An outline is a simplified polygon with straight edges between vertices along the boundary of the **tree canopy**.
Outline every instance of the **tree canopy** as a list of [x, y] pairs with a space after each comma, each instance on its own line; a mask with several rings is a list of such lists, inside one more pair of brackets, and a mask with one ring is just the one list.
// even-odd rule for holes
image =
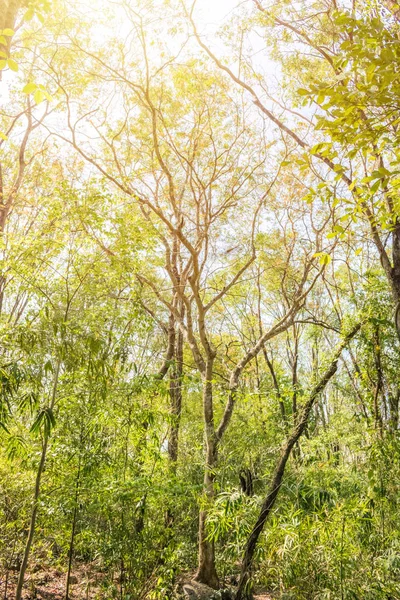
[[0, 593], [4, 599], [156, 600], [185, 598], [379, 600], [400, 598], [399, 418], [400, 306], [400, 6], [391, 0], [244, 0], [225, 0], [215, 7], [207, 0], [0, 1]]

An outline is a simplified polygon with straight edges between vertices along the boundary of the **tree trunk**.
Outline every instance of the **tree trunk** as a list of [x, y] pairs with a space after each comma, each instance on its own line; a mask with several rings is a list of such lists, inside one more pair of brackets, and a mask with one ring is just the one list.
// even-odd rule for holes
[[198, 569], [194, 579], [199, 582], [205, 584], [214, 589], [218, 589], [219, 585], [219, 581], [215, 565], [215, 548], [214, 541], [207, 540], [207, 533], [206, 528], [207, 514], [207, 510], [201, 510], [199, 517], [199, 544]]
[[[207, 502], [211, 503], [215, 495], [214, 484], [215, 474], [214, 470], [216, 465], [217, 457], [217, 453], [216, 438], [214, 426], [213, 403], [213, 391], [212, 384], [213, 366], [214, 358], [207, 361], [203, 385], [203, 401], [205, 432], [206, 449], [204, 479], [204, 489]], [[219, 588], [219, 581], [215, 565], [215, 553], [214, 542], [207, 539], [206, 523], [207, 521], [207, 509], [200, 510], [199, 521], [199, 544], [198, 569], [194, 579], [215, 589]]]
[[16, 16], [18, 11], [22, 3], [21, 0], [0, 0], [0, 29], [4, 29], [8, 28], [13, 30], [15, 26]]

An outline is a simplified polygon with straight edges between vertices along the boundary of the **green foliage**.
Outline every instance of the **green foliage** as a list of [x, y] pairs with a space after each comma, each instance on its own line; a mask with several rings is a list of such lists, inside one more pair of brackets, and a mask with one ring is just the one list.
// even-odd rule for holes
[[[22, 4], [22, 27], [0, 31], [0, 69], [8, 68], [6, 105], [0, 116], [0, 254], [0, 579], [19, 570], [32, 523], [34, 534], [27, 567], [61, 571], [85, 569], [97, 582], [93, 593], [98, 599], [159, 600], [178, 597], [178, 583], [196, 571], [199, 511], [207, 511], [205, 540], [216, 548], [216, 567], [224, 585], [236, 582], [242, 556], [284, 445], [344, 331], [361, 317], [363, 328], [342, 354], [335, 373], [315, 400], [304, 435], [293, 449], [277, 501], [259, 541], [253, 571], [256, 584], [287, 599], [386, 600], [400, 597], [399, 420], [399, 342], [393, 320], [393, 294], [365, 226], [373, 225], [387, 250], [399, 211], [399, 159], [398, 94], [400, 83], [398, 25], [390, 14], [375, 7], [327, 10], [327, 2], [272, 2], [267, 14], [244, 16], [243, 27], [225, 30], [227, 44], [247, 55], [246, 34], [255, 25], [264, 32], [273, 60], [281, 60], [282, 89], [293, 104], [291, 118], [310, 148], [295, 148], [291, 139], [266, 128], [257, 109], [216, 66], [198, 53], [175, 2], [125, 2], [123, 14], [114, 2], [90, 20], [76, 7], [39, 0]], [[293, 11], [312, 44], [312, 53], [298, 51], [305, 37], [275, 21]], [[232, 416], [216, 450], [204, 454], [219, 436], [218, 424], [232, 405]], [[259, 75], [244, 60], [239, 72], [262, 91]], [[305, 109], [307, 127], [297, 121], [297, 109]], [[207, 386], [213, 389], [211, 408], [204, 400]], [[201, 358], [211, 365], [211, 376], [203, 370]], [[328, 66], [320, 57], [330, 47]]]

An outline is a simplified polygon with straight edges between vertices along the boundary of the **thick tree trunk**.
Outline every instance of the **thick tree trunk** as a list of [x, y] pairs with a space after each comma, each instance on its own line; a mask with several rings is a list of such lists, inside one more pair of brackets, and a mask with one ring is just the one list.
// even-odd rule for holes
[[13, 30], [15, 26], [16, 16], [19, 9], [22, 5], [22, 0], [0, 0], [0, 29], [4, 29], [8, 28]]
[[330, 365], [318, 383], [311, 392], [307, 401], [299, 415], [297, 423], [286, 443], [283, 447], [269, 489], [268, 493], [263, 503], [256, 523], [251, 532], [247, 542], [243, 558], [241, 571], [238, 588], [236, 595], [236, 600], [244, 600], [248, 595], [248, 586], [251, 568], [258, 540], [271, 511], [274, 505], [281, 486], [286, 465], [293, 448], [306, 428], [307, 422], [315, 401], [318, 396], [324, 389], [337, 370], [337, 364], [340, 356], [343, 350], [359, 330], [361, 325], [354, 327], [339, 346]]
[[[207, 362], [203, 385], [203, 401], [205, 432], [206, 452], [204, 478], [204, 489], [207, 501], [211, 503], [215, 495], [214, 485], [215, 473], [215, 469], [217, 458], [217, 443], [214, 425], [213, 404], [213, 389], [212, 385], [213, 367], [214, 359], [209, 359]], [[200, 513], [199, 520], [199, 544], [198, 569], [194, 579], [215, 589], [219, 588], [219, 581], [215, 564], [215, 553], [214, 542], [207, 539], [207, 510], [203, 509]]]
[[214, 589], [218, 589], [219, 585], [219, 581], [215, 565], [215, 549], [214, 542], [207, 540], [207, 533], [206, 528], [207, 514], [207, 510], [201, 510], [199, 517], [199, 544], [198, 569], [194, 579], [199, 582], [205, 584]]

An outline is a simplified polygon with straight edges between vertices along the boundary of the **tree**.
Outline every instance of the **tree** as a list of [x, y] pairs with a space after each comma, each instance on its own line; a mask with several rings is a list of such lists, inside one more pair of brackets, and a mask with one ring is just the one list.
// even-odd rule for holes
[[[198, 579], [214, 587], [218, 585], [213, 544], [208, 541], [206, 532], [207, 506], [215, 496], [214, 480], [219, 446], [230, 421], [241, 376], [246, 367], [262, 349], [266, 341], [290, 327], [294, 318], [324, 267], [324, 261], [316, 268], [321, 232], [317, 233], [313, 249], [307, 251], [296, 281], [288, 293], [286, 310], [276, 323], [266, 328], [227, 373], [227, 402], [219, 424], [215, 425], [213, 392], [216, 364], [221, 361], [211, 328], [220, 304], [241, 280], [256, 259], [256, 232], [263, 210], [279, 177], [279, 165], [269, 167], [267, 154], [245, 139], [251, 128], [251, 115], [240, 111], [240, 98], [230, 98], [226, 80], [193, 61], [183, 68], [174, 67], [173, 57], [160, 66], [152, 63], [147, 40], [150, 22], [126, 7], [134, 31], [142, 47], [142, 66], [121, 68], [130, 61], [125, 48], [117, 48], [116, 64], [87, 50], [76, 40], [74, 53], [94, 63], [98, 72], [96, 86], [103, 81], [105, 94], [110, 81], [119, 88], [124, 100], [125, 118], [112, 126], [112, 115], [100, 113], [98, 108], [84, 108], [103, 150], [105, 160], [99, 160], [97, 149], [81, 142], [81, 133], [77, 127], [82, 118], [73, 123], [73, 101], [67, 83], [58, 78], [68, 103], [70, 142], [83, 158], [137, 205], [159, 239], [165, 259], [164, 273], [155, 280], [139, 272], [137, 276], [141, 284], [148, 287], [176, 322], [191, 351], [195, 367], [202, 378], [205, 444], [204, 491], [204, 509], [200, 511]], [[251, 223], [250, 236], [246, 241], [243, 232], [230, 232], [231, 249], [214, 242], [233, 214], [239, 212]], [[228, 272], [217, 278], [207, 273], [219, 263]], [[133, 169], [139, 158], [145, 168], [142, 175]], [[180, 108], [173, 99], [178, 95], [185, 99]], [[136, 115], [135, 124], [131, 119], [132, 110]], [[165, 296], [166, 286], [172, 291]], [[189, 81], [196, 81], [195, 88]], [[276, 174], [269, 174], [271, 167]]]
[[375, 600], [398, 596], [398, 506], [399, 344], [392, 313], [396, 304], [397, 150], [397, 7], [391, 3], [303, 2], [247, 2], [237, 7], [217, 34], [200, 20], [202, 5], [158, 0], [114, 3], [106, 0], [101, 5], [25, 3], [15, 11], [13, 28], [5, 32], [0, 159], [2, 170], [0, 366], [0, 587], [5, 596], [45, 596], [57, 585], [69, 599], [93, 596], [159, 600], [172, 597], [187, 574], [215, 588], [238, 583], [237, 598], [250, 595], [252, 586], [298, 598], [355, 596]]

